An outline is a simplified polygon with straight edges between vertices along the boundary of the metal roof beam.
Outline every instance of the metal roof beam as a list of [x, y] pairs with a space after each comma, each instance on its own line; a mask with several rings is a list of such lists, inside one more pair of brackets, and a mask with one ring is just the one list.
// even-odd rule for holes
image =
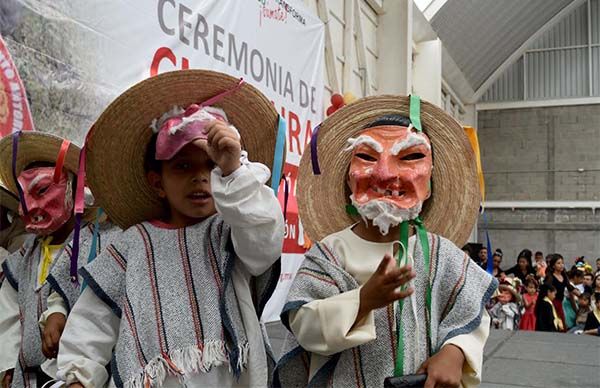
[[536, 41], [544, 33], [550, 29], [571, 12], [578, 7], [584, 4], [587, 0], [574, 0], [566, 6], [533, 34], [496, 69], [482, 84], [476, 91], [471, 102], [476, 103], [483, 95], [504, 72], [510, 66], [514, 63], [524, 54], [528, 47]]

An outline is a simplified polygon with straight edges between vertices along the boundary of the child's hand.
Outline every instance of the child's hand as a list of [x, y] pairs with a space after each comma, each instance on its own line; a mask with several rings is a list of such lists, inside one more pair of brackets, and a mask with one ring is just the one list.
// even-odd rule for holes
[[49, 359], [56, 358], [57, 356], [60, 338], [64, 329], [66, 322], [66, 317], [61, 313], [53, 313], [48, 318], [42, 336], [42, 353]]
[[223, 176], [229, 175], [240, 167], [241, 148], [241, 144], [237, 134], [230, 128], [228, 124], [222, 121], [216, 120], [211, 122], [204, 128], [208, 138], [207, 141], [208, 143], [207, 152], [210, 158], [221, 168]]
[[10, 388], [12, 382], [13, 372], [14, 374], [14, 369], [10, 369], [6, 371], [3, 378], [2, 377], [1, 387], [4, 388]]
[[461, 385], [462, 372], [465, 359], [464, 355], [461, 349], [454, 345], [444, 345], [438, 353], [428, 359], [416, 373], [419, 374], [426, 373], [428, 376], [424, 388], [447, 387], [457, 388]]
[[414, 278], [416, 274], [409, 265], [398, 268], [395, 262], [390, 255], [385, 255], [375, 272], [370, 278], [362, 287], [360, 291], [360, 306], [356, 321], [357, 322], [361, 320], [372, 310], [384, 307], [397, 300], [405, 298], [411, 295], [414, 291], [411, 287], [403, 291], [397, 289], [404, 285]]

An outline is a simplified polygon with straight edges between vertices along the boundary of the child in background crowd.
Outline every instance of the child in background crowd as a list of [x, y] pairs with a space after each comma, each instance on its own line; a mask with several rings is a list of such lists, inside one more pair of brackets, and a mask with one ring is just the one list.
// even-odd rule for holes
[[575, 324], [569, 331], [571, 333], [578, 331], [583, 330], [587, 321], [589, 313], [592, 311], [591, 302], [591, 295], [587, 293], [583, 293], [578, 299], [578, 311], [577, 309]]
[[489, 311], [490, 316], [492, 319], [492, 325], [494, 328], [508, 330], [517, 330], [519, 326], [520, 316], [520, 297], [518, 293], [516, 285], [520, 285], [517, 278], [513, 284], [507, 281], [499, 285], [499, 293], [493, 298], [497, 301]]
[[535, 309], [536, 303], [538, 296], [538, 283], [534, 276], [529, 276], [526, 280], [525, 284], [526, 292], [523, 296], [523, 306], [525, 310], [520, 323], [520, 330], [535, 331], [536, 327], [536, 320]]
[[553, 285], [544, 283], [540, 288], [535, 307], [536, 317], [536, 331], [563, 332], [564, 328], [563, 322], [557, 312], [553, 302], [556, 298], [557, 290]]

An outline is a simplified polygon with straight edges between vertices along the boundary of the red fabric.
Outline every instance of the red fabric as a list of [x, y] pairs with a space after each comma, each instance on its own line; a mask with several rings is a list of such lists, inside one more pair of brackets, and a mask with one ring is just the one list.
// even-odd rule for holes
[[553, 304], [555, 307], [557, 314], [563, 323], [563, 328], [565, 328], [567, 327], [565, 319], [565, 316], [563, 308], [562, 301], [558, 300], [558, 298], [556, 298], [553, 300]]
[[522, 317], [519, 329], [529, 331], [535, 331], [536, 323], [535, 307], [537, 298], [537, 293], [532, 296], [528, 294], [524, 294], [523, 297], [524, 300], [527, 304], [532, 303], [526, 310]]

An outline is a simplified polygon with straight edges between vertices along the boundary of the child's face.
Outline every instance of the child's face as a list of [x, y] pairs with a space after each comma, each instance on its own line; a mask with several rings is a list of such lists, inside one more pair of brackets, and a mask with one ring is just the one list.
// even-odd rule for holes
[[511, 292], [509, 291], [504, 290], [500, 292], [500, 293], [497, 297], [498, 302], [499, 302], [502, 304], [506, 304], [512, 301], [513, 296]]
[[543, 255], [539, 255], [537, 254], [536, 253], [535, 258], [536, 263], [538, 263], [542, 261], [543, 261]]
[[579, 298], [578, 303], [579, 303], [579, 307], [585, 309], [589, 308], [590, 304], [590, 299], [586, 298]]
[[191, 225], [216, 213], [214, 202], [211, 191], [210, 178], [211, 172], [215, 165], [204, 150], [191, 143], [182, 148], [173, 158], [162, 163], [162, 170], [160, 174], [153, 172], [148, 172], [148, 179], [161, 198], [165, 198], [168, 202], [170, 209], [170, 223], [181, 226]]
[[556, 296], [556, 291], [548, 291], [547, 296], [550, 300], [554, 300]]
[[537, 289], [535, 285], [533, 284], [528, 284], [528, 287], [527, 285], [526, 289], [529, 295], [534, 295], [537, 291]]

